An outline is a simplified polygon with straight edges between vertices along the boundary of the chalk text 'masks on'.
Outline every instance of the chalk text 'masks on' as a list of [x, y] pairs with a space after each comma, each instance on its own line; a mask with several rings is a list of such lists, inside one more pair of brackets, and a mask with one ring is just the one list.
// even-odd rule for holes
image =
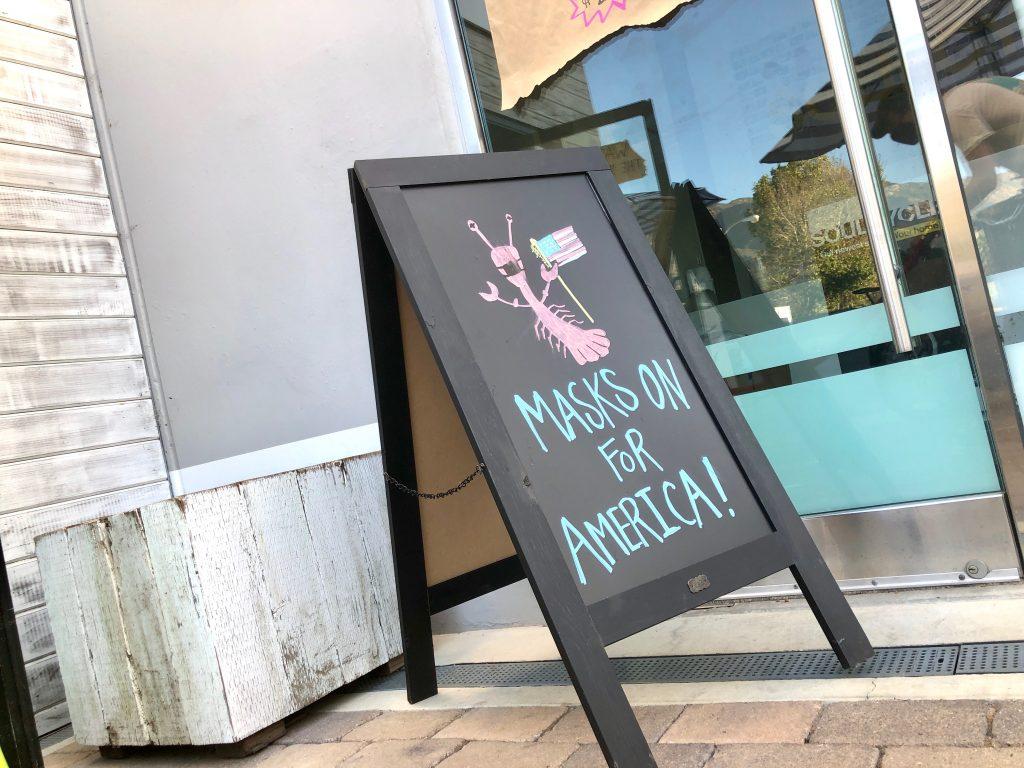
[[[574, 522], [562, 515], [561, 529], [581, 586], [587, 584], [587, 569], [598, 567], [611, 574], [620, 559], [663, 542], [683, 530], [702, 528], [708, 518], [718, 520], [734, 518], [736, 513], [728, 504], [728, 497], [708, 456], [701, 457], [701, 467], [667, 469], [645, 446], [643, 433], [634, 427], [627, 427], [630, 417], [642, 408], [651, 408], [682, 419], [691, 408], [672, 360], [642, 362], [626, 378], [608, 367], [543, 394], [533, 390], [528, 398], [514, 394], [515, 404], [541, 450], [547, 453], [583, 437], [595, 437], [595, 461], [624, 486], [631, 477], [660, 472], [656, 480], [614, 499], [589, 519]], [[715, 499], [702, 488], [695, 477], [714, 488]]]

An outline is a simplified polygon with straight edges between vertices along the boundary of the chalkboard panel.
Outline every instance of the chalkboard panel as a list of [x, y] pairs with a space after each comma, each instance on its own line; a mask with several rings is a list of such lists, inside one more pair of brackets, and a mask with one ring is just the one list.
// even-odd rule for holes
[[[873, 650], [715, 368], [597, 149], [357, 162], [352, 183], [385, 470], [391, 477], [418, 478], [396, 280], [405, 288], [476, 455], [484, 464], [487, 483], [609, 765], [650, 768], [656, 765], [602, 646], [782, 569], [789, 567], [841, 663], [848, 667], [868, 659]], [[391, 484], [388, 498], [410, 702], [436, 694], [420, 505]], [[447, 605], [458, 602], [452, 593], [481, 594], [515, 578], [519, 571], [503, 561], [459, 576], [457, 589], [445, 589]], [[452, 540], [453, 551], [472, 542]]]
[[404, 196], [472, 352], [562, 555], [587, 605], [601, 601], [773, 532], [660, 319], [584, 175], [547, 178], [543, 184], [523, 179], [412, 188]]

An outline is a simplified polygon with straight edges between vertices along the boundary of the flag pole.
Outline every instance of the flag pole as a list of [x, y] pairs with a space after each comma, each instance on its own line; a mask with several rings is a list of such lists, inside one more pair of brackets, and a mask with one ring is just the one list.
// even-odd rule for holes
[[[591, 323], [595, 322], [594, 319], [576, 296], [568, 286], [561, 275], [561, 270], [557, 278], [561, 285]], [[541, 259], [547, 269], [551, 269], [552, 265], [542, 252], [536, 239], [530, 238], [531, 249], [536, 256]]]

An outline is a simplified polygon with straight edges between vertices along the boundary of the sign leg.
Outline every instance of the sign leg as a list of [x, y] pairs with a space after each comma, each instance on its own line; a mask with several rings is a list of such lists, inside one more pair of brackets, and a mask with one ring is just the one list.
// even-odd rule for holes
[[[402, 508], [410, 505], [403, 499], [396, 503], [389, 501], [389, 508], [401, 632], [403, 641], [407, 696], [409, 703], [415, 703], [436, 695], [438, 691], [428, 595], [426, 582], [418, 505], [412, 510]], [[391, 488], [389, 498], [398, 493]]]
[[[384, 472], [415, 485], [415, 462], [394, 267], [364, 195], [350, 170], [350, 186], [353, 203], [373, 366]], [[410, 703], [415, 703], [438, 693], [419, 506], [418, 499], [402, 494], [390, 484], [386, 489], [401, 631], [405, 658], [407, 696]]]
[[796, 554], [795, 563], [790, 569], [831, 646], [843, 667], [849, 669], [871, 658], [875, 652], [860, 624], [806, 530], [801, 526], [803, 536], [795, 529], [793, 533], [793, 543]]
[[[572, 582], [558, 573], [540, 585], [531, 578], [535, 592], [540, 596], [547, 592], [547, 599], [538, 600], [579, 698], [607, 762], [610, 768], [658, 768], [650, 748], [615, 673], [597, 630], [588, 616]], [[563, 600], [551, 600], [552, 593], [563, 594]]]

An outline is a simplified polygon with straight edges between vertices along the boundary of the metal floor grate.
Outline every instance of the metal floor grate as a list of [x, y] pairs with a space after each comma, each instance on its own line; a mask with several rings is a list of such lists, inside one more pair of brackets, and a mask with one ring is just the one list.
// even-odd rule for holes
[[994, 643], [965, 644], [961, 646], [956, 672], [960, 674], [1024, 673], [1024, 642], [1004, 642]]
[[[1006, 643], [879, 648], [871, 660], [851, 670], [844, 670], [832, 652], [827, 650], [737, 654], [617, 658], [612, 660], [618, 679], [624, 684], [813, 679], [852, 677], [907, 677], [998, 672], [1024, 672], [1024, 642]], [[571, 685], [562, 661], [533, 662], [499, 662], [448, 665], [437, 668], [439, 687], [522, 687]], [[405, 688], [404, 672], [400, 671], [386, 677], [359, 680], [348, 689], [354, 692], [398, 690]]]

